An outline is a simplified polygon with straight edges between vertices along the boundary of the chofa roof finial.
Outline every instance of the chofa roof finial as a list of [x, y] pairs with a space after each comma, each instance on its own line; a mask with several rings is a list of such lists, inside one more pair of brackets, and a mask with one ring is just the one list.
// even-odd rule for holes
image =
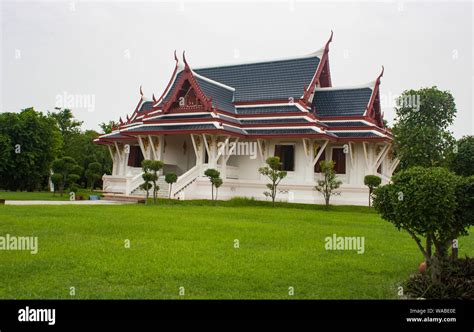
[[185, 65], [185, 70], [189, 71], [190, 69], [190, 67], [186, 59], [185, 52], [184, 50], [183, 52], [183, 61]]
[[326, 44], [324, 49], [326, 53], [327, 51], [328, 53], [329, 48], [329, 44], [332, 42], [333, 34], [333, 30], [331, 30], [330, 38], [328, 40]]

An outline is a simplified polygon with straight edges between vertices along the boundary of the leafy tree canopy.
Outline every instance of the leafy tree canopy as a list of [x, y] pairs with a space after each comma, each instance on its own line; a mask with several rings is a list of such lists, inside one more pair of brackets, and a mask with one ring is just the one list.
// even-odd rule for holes
[[[384, 219], [395, 225], [399, 229], [407, 231], [417, 244], [431, 270], [433, 282], [439, 282], [443, 274], [443, 264], [446, 260], [449, 248], [458, 236], [467, 234], [470, 225], [474, 223], [472, 216], [474, 198], [473, 179], [460, 178], [444, 168], [432, 168], [414, 167], [407, 170], [403, 170], [392, 177], [392, 183], [375, 189], [374, 206]], [[426, 238], [426, 246], [422, 245], [422, 238]], [[431, 252], [434, 245], [435, 253]]]
[[335, 162], [331, 160], [324, 160], [320, 162], [321, 171], [323, 178], [317, 181], [317, 185], [314, 187], [317, 191], [321, 192], [325, 200], [326, 207], [330, 206], [329, 205], [331, 196], [338, 194], [335, 190], [339, 188], [343, 181], [338, 180], [336, 174], [334, 170]]
[[109, 121], [108, 123], [104, 123], [104, 122], [100, 124], [100, 127], [105, 135], [106, 134], [112, 133], [113, 129], [114, 128], [118, 127], [118, 123], [114, 121]]
[[393, 128], [395, 150], [400, 161], [399, 169], [406, 169], [413, 166], [418, 166], [429, 167], [446, 165], [446, 160], [452, 148], [454, 138], [448, 128], [453, 122], [456, 114], [456, 106], [452, 94], [448, 91], [442, 91], [435, 87], [416, 90], [408, 90], [402, 93], [398, 100], [398, 105], [395, 110], [396, 112], [396, 122]]
[[59, 130], [52, 119], [36, 111], [32, 108], [22, 110], [20, 113], [4, 113], [0, 114], [0, 147], [2, 145], [0, 165], [0, 186], [5, 189], [14, 190], [37, 190], [46, 186], [50, 171], [51, 162], [59, 155], [62, 143], [62, 139]]
[[280, 182], [287, 176], [287, 172], [280, 170], [282, 165], [278, 156], [273, 156], [275, 157], [270, 157], [266, 159], [266, 166], [259, 168], [258, 172], [263, 175], [267, 177], [271, 182], [265, 185], [270, 190], [263, 193], [266, 197], [271, 197], [273, 206], [275, 206], [275, 202], [277, 193], [277, 188]]
[[466, 176], [470, 176], [474, 175], [474, 136], [465, 136], [458, 140], [453, 150], [453, 154], [449, 164], [450, 168], [454, 172], [459, 175]]

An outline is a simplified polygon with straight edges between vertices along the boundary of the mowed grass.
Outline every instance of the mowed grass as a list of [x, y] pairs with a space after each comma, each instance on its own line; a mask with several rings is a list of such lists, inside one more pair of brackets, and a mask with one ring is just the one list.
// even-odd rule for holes
[[[39, 236], [39, 251], [36, 255], [18, 251], [0, 251], [0, 299], [273, 299], [374, 299], [397, 298], [398, 284], [415, 272], [422, 259], [414, 242], [406, 233], [400, 232], [370, 209], [361, 207], [333, 207], [329, 212], [318, 206], [281, 204], [277, 209], [261, 202], [175, 202], [169, 204], [161, 200], [158, 206], [131, 205], [107, 206], [0, 206], [0, 235]], [[325, 251], [325, 238], [332, 235], [365, 237], [365, 254], [358, 254], [354, 251]], [[460, 238], [460, 255], [473, 255], [474, 243], [471, 237]], [[130, 240], [131, 248], [124, 248], [125, 240]], [[184, 287], [185, 295], [179, 296], [179, 287]], [[75, 288], [75, 296], [70, 296], [70, 286]], [[294, 287], [294, 296], [289, 296], [289, 287]], [[240, 248], [234, 248], [235, 240], [239, 240]]]
[[[46, 191], [37, 191], [33, 192], [19, 191], [0, 191], [0, 199], [11, 200], [34, 200], [57, 201], [66, 201], [70, 200], [69, 193], [65, 192], [61, 197], [60, 193], [54, 193]], [[85, 199], [89, 199], [89, 195], [100, 195], [100, 193], [94, 193], [89, 190], [85, 189], [80, 189], [75, 195], [82, 195]]]

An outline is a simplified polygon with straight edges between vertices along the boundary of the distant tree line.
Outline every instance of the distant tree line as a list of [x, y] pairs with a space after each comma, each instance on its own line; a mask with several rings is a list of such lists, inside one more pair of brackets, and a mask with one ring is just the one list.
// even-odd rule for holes
[[[93, 140], [98, 137], [99, 133], [93, 130], [81, 130], [82, 122], [76, 120], [70, 109], [58, 109], [54, 112], [43, 113], [35, 111], [34, 108], [27, 108], [18, 113], [8, 112], [0, 114], [0, 189], [15, 191], [20, 190], [34, 191], [47, 189], [50, 178], [55, 182], [61, 191], [67, 187], [74, 189], [78, 186], [85, 187], [93, 187], [100, 184], [102, 174], [111, 172], [112, 162], [109, 153], [105, 147], [93, 144]], [[102, 124], [103, 130], [110, 124]], [[52, 176], [53, 171], [57, 176]]]

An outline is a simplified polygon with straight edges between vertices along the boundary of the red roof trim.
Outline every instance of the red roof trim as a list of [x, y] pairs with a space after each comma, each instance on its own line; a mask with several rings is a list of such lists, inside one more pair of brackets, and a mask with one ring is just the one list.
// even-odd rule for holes
[[196, 97], [200, 99], [206, 111], [212, 111], [212, 99], [205, 95], [195, 78], [190, 67], [187, 62], [185, 57], [185, 53], [183, 51], [183, 59], [185, 64], [185, 68], [183, 73], [179, 79], [176, 83], [175, 88], [170, 98], [163, 104], [162, 111], [165, 114], [171, 111], [170, 109], [173, 103], [176, 102], [178, 94], [180, 91], [180, 89], [187, 80], [196, 93]]
[[[170, 80], [164, 91], [160, 97], [159, 99], [158, 97], [157, 103], [161, 101], [162, 101], [172, 84], [177, 73], [178, 69], [178, 61], [179, 63], [176, 53], [176, 49], [174, 52], [174, 58], [176, 62], [174, 70]], [[155, 102], [155, 104], [154, 107], [156, 104]]]
[[[315, 74], [309, 86], [305, 91], [302, 100], [306, 106], [310, 106], [309, 98], [313, 94], [317, 84], [319, 83], [320, 77], [322, 72], [324, 68], [328, 62], [329, 44], [332, 42], [333, 35], [333, 31], [331, 31], [331, 33], [330, 37], [325, 46], [323, 56], [322, 54], [321, 60], [319, 64]], [[328, 72], [329, 77], [328, 78], [329, 82], [331, 82], [329, 69]]]
[[[383, 77], [384, 69], [382, 65], [382, 70], [378, 77], [377, 77], [371, 97], [368, 105], [366, 111], [365, 116], [369, 117], [370, 118], [374, 120], [377, 125], [382, 125], [383, 123], [382, 124], [381, 114], [378, 115], [378, 119], [377, 120], [374, 116], [374, 109], [378, 107], [379, 112], [379, 114], [381, 109], [380, 105], [380, 101], [379, 88], [381, 77]], [[378, 101], [378, 105], [374, 105], [376, 100]]]

